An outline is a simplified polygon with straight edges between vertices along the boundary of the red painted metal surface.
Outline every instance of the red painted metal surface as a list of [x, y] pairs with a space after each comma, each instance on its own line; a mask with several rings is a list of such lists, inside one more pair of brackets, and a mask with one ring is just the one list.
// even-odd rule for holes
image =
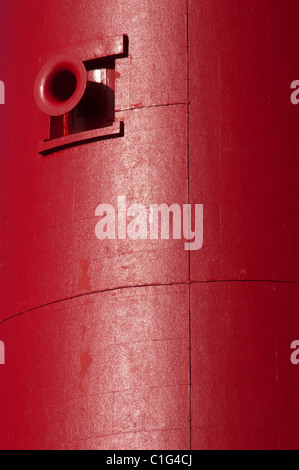
[[[110, 1], [2, 1], [0, 5], [0, 44], [0, 78], [6, 85], [6, 104], [0, 107], [1, 183], [0, 212], [0, 340], [5, 343], [6, 365], [0, 365], [0, 449], [129, 449], [298, 448], [298, 372], [290, 360], [290, 346], [299, 328], [297, 312], [298, 298], [298, 209], [297, 108], [290, 103], [290, 83], [299, 77], [296, 50], [298, 3], [245, 0], [241, 2], [216, 0]], [[128, 204], [204, 204], [204, 247], [189, 253], [184, 250], [184, 240], [97, 240], [95, 209], [101, 203], [117, 204], [117, 197], [125, 195]], [[42, 113], [34, 99], [34, 85], [39, 72], [50, 57], [75, 53], [89, 72], [98, 68], [107, 70], [99, 83], [111, 91], [113, 110], [107, 106], [107, 115], [94, 126], [78, 112], [59, 122]]]
[[204, 232], [205, 241], [203, 249], [191, 255], [191, 342], [191, 372], [192, 445], [196, 448], [221, 448], [260, 449], [299, 448], [299, 441], [296, 426], [299, 410], [296, 396], [299, 390], [298, 371], [290, 361], [290, 345], [298, 334], [299, 225], [297, 217], [299, 196], [297, 179], [299, 172], [298, 148], [299, 142], [297, 109], [290, 102], [290, 84], [299, 73], [298, 62], [293, 60], [296, 50], [298, 2], [244, 1], [240, 2], [228, 1], [199, 2], [191, 0], [189, 4], [190, 86], [190, 194], [192, 202], [203, 201], [205, 209]]

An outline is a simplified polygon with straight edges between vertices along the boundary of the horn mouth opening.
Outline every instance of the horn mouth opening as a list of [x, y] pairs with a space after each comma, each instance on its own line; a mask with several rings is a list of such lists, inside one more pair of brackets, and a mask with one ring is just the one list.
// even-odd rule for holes
[[70, 55], [60, 55], [52, 59], [45, 64], [40, 71], [36, 79], [34, 92], [37, 105], [45, 114], [52, 116], [58, 116], [66, 113], [72, 110], [80, 101], [86, 89], [86, 70], [82, 61], [77, 57]]

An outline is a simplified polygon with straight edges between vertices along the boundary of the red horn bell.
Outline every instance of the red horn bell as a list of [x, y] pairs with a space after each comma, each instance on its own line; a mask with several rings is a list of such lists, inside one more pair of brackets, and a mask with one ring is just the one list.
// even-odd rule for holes
[[35, 99], [38, 106], [45, 114], [52, 116], [57, 116], [65, 114], [71, 111], [80, 101], [86, 89], [86, 77], [87, 73], [83, 62], [77, 57], [70, 54], [62, 54], [51, 59], [43, 66], [38, 75], [35, 83], [34, 92]]

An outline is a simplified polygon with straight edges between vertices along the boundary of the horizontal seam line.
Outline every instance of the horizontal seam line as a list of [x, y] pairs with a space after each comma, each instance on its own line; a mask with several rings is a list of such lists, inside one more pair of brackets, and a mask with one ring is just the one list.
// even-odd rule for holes
[[92, 291], [67, 297], [62, 299], [55, 300], [38, 306], [32, 307], [21, 312], [15, 314], [1, 321], [0, 320], [0, 324], [21, 315], [37, 309], [46, 307], [51, 305], [60, 303], [81, 297], [94, 295], [103, 293], [108, 292], [112, 292], [125, 289], [130, 289], [146, 287], [153, 287], [179, 285], [184, 285], [185, 283], [183, 280], [182, 282], [172, 283], [164, 283], [166, 284], [157, 283], [143, 284], [127, 286], [122, 286]]
[[[163, 431], [185, 431], [186, 425], [184, 427], [184, 425], [181, 427], [177, 427], [171, 428], [163, 427], [159, 428], [145, 429], [126, 431], [118, 431], [111, 433], [96, 435], [88, 437], [81, 437], [77, 439], [80, 441], [87, 441], [93, 439], [97, 439], [122, 435], [134, 434], [147, 433]], [[68, 445], [68, 441], [64, 444]], [[70, 442], [69, 446], [72, 443]]]
[[130, 289], [134, 289], [148, 287], [161, 287], [181, 285], [199, 284], [220, 283], [243, 283], [250, 282], [274, 284], [299, 284], [298, 281], [269, 280], [262, 280], [252, 279], [238, 280], [213, 280], [191, 281], [172, 282], [166, 283], [156, 283], [140, 284], [128, 286], [122, 286], [93, 291], [85, 293], [75, 295], [61, 299], [56, 300], [30, 308], [15, 314], [5, 319], [0, 321], [0, 324], [4, 323], [12, 319], [29, 312], [55, 304], [57, 304], [74, 299], [86, 296], [90, 296], [107, 292], [112, 292], [120, 290]]
[[151, 108], [164, 107], [174, 106], [183, 105], [188, 105], [188, 102], [179, 102], [175, 103], [168, 103], [151, 105], [143, 106], [137, 106], [129, 108], [118, 109], [114, 112], [117, 113], [128, 111], [143, 109]]

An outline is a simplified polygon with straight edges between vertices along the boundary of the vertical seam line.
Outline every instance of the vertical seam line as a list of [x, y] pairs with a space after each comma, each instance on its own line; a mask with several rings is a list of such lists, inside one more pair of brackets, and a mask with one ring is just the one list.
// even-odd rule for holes
[[[189, 128], [190, 122], [189, 118], [190, 106], [189, 78], [189, 0], [186, 0], [186, 26], [187, 56], [187, 80], [186, 84], [187, 88], [187, 194], [188, 204], [190, 204], [190, 179], [189, 156]], [[192, 419], [191, 396], [191, 387], [192, 389], [191, 380], [191, 307], [190, 303], [191, 285], [191, 281], [190, 250], [188, 250], [188, 279], [189, 283], [188, 290], [188, 305], [189, 327], [189, 420], [190, 450], [192, 450]]]

